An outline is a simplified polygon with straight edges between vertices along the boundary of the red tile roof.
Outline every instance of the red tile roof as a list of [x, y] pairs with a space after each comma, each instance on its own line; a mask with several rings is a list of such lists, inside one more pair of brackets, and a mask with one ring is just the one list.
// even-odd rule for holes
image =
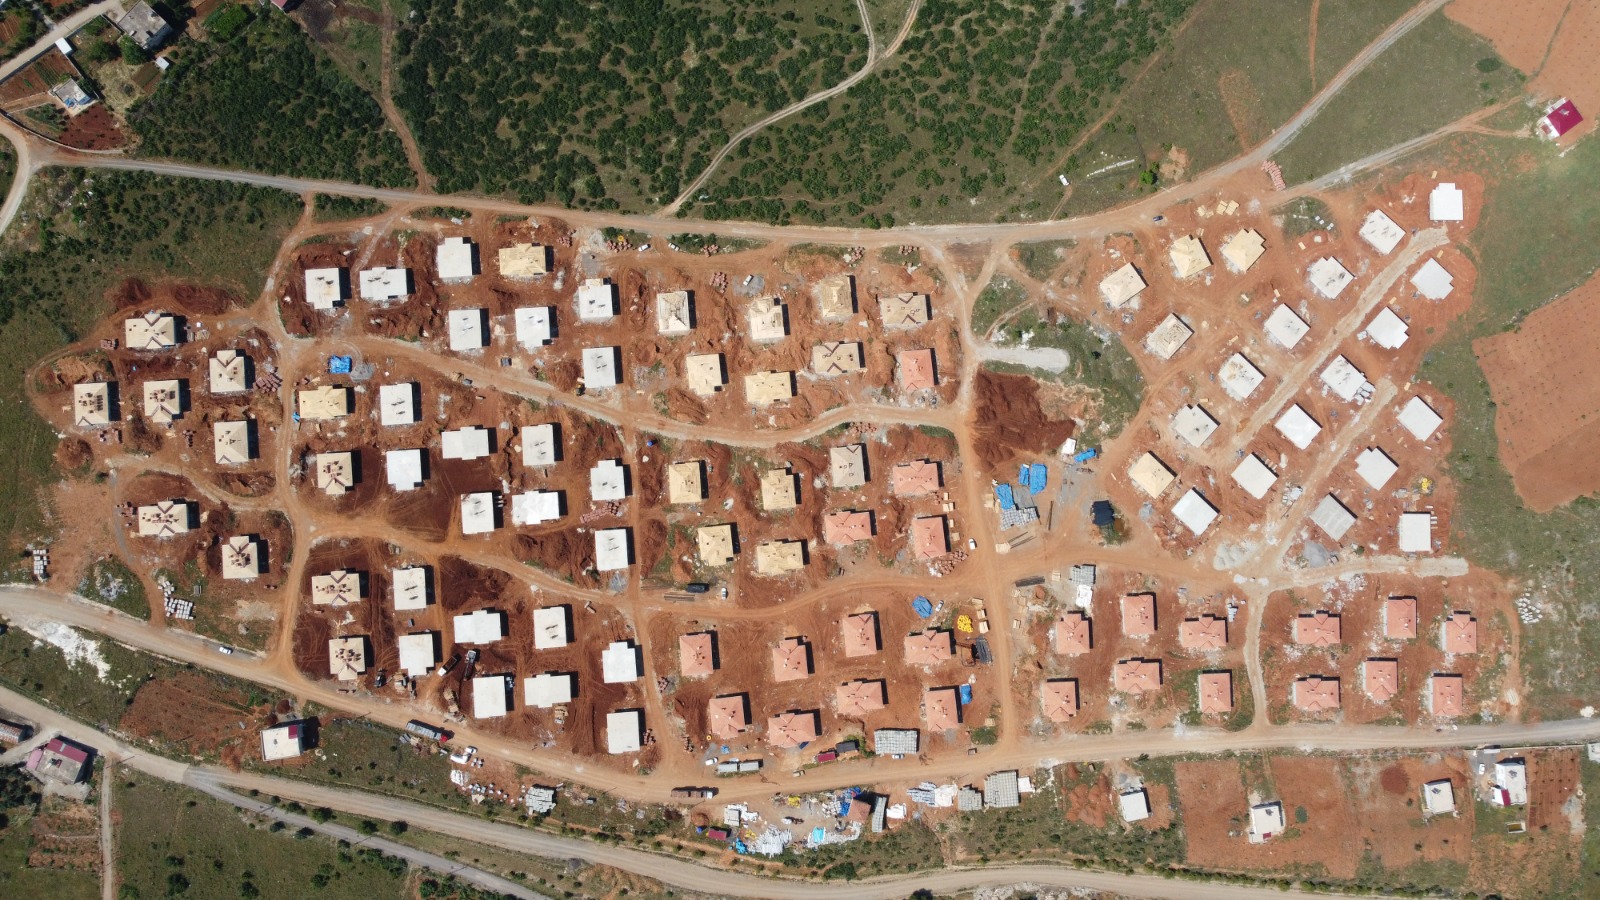
[[1205, 672], [1200, 674], [1198, 681], [1199, 698], [1198, 703], [1200, 714], [1217, 714], [1231, 712], [1234, 708], [1231, 672]]
[[1564, 98], [1562, 102], [1547, 113], [1541, 122], [1547, 134], [1553, 138], [1559, 138], [1584, 120], [1572, 100]]
[[824, 518], [823, 527], [824, 538], [827, 543], [835, 545], [844, 545], [871, 539], [874, 533], [874, 518], [871, 511], [840, 510], [830, 513]]
[[746, 730], [749, 724], [747, 697], [742, 694], [712, 698], [708, 704], [708, 729], [714, 736], [724, 739], [733, 739]]
[[929, 731], [944, 731], [961, 725], [961, 710], [957, 687], [945, 687], [943, 688], [931, 688], [925, 691], [924, 700], [924, 713]]
[[772, 746], [780, 748], [793, 748], [815, 741], [820, 735], [819, 713], [815, 710], [807, 711], [792, 710], [772, 716], [768, 722], [768, 741]]
[[914, 391], [935, 387], [937, 383], [937, 368], [933, 349], [928, 349], [902, 351], [897, 354], [899, 382], [903, 391]]
[[844, 647], [844, 655], [851, 658], [874, 654], [881, 650], [877, 624], [877, 614], [873, 611], [867, 611], [846, 617], [842, 623], [842, 639]]
[[1155, 598], [1153, 594], [1134, 594], [1123, 597], [1121, 603], [1122, 630], [1125, 636], [1144, 636], [1155, 635], [1157, 628], [1157, 620]]
[[1055, 651], [1060, 654], [1079, 655], [1089, 652], [1092, 648], [1092, 621], [1081, 611], [1069, 611], [1061, 614], [1053, 627]]
[[1340, 709], [1340, 687], [1338, 679], [1319, 676], [1304, 676], [1294, 681], [1293, 700], [1295, 707], [1307, 712], [1319, 712]]
[[894, 494], [901, 496], [913, 496], [929, 494], [939, 490], [942, 484], [940, 464], [925, 459], [899, 463], [892, 467], [890, 475], [891, 488]]
[[712, 631], [680, 635], [680, 670], [685, 677], [694, 677], [710, 675], [715, 669], [715, 635]]
[[794, 637], [782, 640], [772, 651], [772, 657], [774, 680], [780, 682], [799, 680], [812, 674], [809, 644], [802, 638]]
[[1391, 597], [1385, 601], [1384, 612], [1385, 638], [1393, 640], [1409, 640], [1417, 637], [1418, 618], [1416, 597]]
[[875, 680], [859, 680], [843, 683], [836, 688], [836, 712], [842, 716], [859, 716], [871, 711], [880, 710], [886, 707], [886, 686], [883, 679]]
[[904, 648], [907, 665], [933, 665], [952, 658], [954, 654], [954, 640], [952, 631], [931, 629], [926, 631], [912, 634], [905, 637]]
[[1053, 679], [1045, 682], [1042, 687], [1042, 704], [1045, 717], [1054, 722], [1065, 722], [1075, 717], [1080, 710], [1077, 679]]
[[1434, 674], [1431, 678], [1431, 711], [1434, 716], [1443, 717], [1456, 717], [1463, 715], [1465, 707], [1464, 680], [1462, 676], [1457, 674]]
[[1341, 640], [1340, 616], [1326, 611], [1297, 615], [1294, 624], [1294, 639], [1297, 643], [1310, 646], [1333, 647], [1339, 645]]
[[1398, 692], [1398, 684], [1399, 670], [1398, 661], [1393, 659], [1366, 659], [1363, 664], [1363, 676], [1365, 691], [1374, 702], [1385, 703]]
[[1133, 694], [1141, 694], [1159, 689], [1162, 683], [1162, 662], [1158, 659], [1147, 659], [1133, 658], [1118, 661], [1113, 671], [1113, 685], [1117, 690]]
[[950, 550], [946, 519], [943, 515], [917, 517], [913, 521], [911, 530], [913, 554], [917, 559], [934, 559], [947, 555]]
[[1445, 652], [1453, 654], [1476, 653], [1478, 648], [1478, 623], [1469, 612], [1455, 611], [1444, 623], [1442, 633], [1442, 646]]
[[1180, 645], [1185, 648], [1205, 651], [1224, 650], [1227, 643], [1227, 622], [1225, 618], [1209, 614], [1205, 614], [1196, 618], [1184, 620], [1180, 625], [1179, 632]]

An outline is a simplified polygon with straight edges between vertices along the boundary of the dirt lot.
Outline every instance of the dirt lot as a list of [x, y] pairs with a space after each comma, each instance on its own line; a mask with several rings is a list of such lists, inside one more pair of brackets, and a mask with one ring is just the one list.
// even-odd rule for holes
[[237, 766], [246, 756], [259, 755], [257, 732], [271, 723], [272, 706], [260, 696], [254, 696], [194, 671], [182, 671], [172, 677], [151, 681], [139, 689], [119, 723], [121, 730], [195, 757], [221, 759], [224, 764]]

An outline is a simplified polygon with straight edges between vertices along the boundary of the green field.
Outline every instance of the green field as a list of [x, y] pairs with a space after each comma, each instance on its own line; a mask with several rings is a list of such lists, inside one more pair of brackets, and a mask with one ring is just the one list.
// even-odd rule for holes
[[317, 194], [314, 201], [313, 218], [319, 222], [327, 222], [366, 218], [385, 212], [390, 208], [386, 203], [374, 199]]
[[137, 691], [147, 679], [172, 671], [168, 664], [110, 641], [79, 633], [90, 641], [107, 667], [104, 675], [90, 661], [80, 658], [69, 660], [62, 650], [53, 645], [36, 640], [20, 628], [8, 627], [0, 636], [0, 682], [20, 692], [37, 698], [77, 718], [99, 727], [115, 728]]
[[396, 96], [441, 192], [476, 190], [533, 202], [554, 201], [581, 208], [644, 210], [668, 203], [735, 131], [754, 120], [842, 79], [865, 63], [866, 42], [857, 8], [851, 0], [779, 0], [758, 4], [713, 0], [592, 4], [507, 4], [482, 0], [413, 0], [395, 40]]
[[49, 533], [40, 498], [42, 488], [54, 480], [55, 434], [33, 411], [24, 388], [23, 367], [80, 337], [111, 310], [105, 294], [127, 277], [178, 277], [223, 286], [251, 298], [261, 290], [263, 274], [302, 207], [297, 197], [275, 190], [136, 174], [48, 169], [35, 176], [25, 208], [43, 216], [0, 238], [0, 357], [9, 363], [0, 369], [0, 548], [5, 548], [3, 571], [17, 571], [23, 562], [12, 551]]
[[362, 900], [407, 897], [408, 864], [373, 851], [350, 848], [320, 836], [297, 837], [294, 831], [280, 827], [276, 831], [264, 817], [247, 814], [198, 791], [121, 770], [115, 774], [114, 803], [122, 819], [116, 835], [118, 868], [125, 898], [154, 898], [176, 896], [203, 898], [234, 897], [293, 900], [310, 896]]
[[415, 183], [398, 137], [388, 126], [376, 101], [314, 49], [308, 37], [283, 15], [258, 15], [230, 42], [183, 42], [171, 56], [175, 61], [156, 95], [137, 105], [129, 116], [145, 155], [283, 175], [340, 180], [389, 187], [409, 187]]
[[1438, 12], [1396, 42], [1359, 74], [1276, 156], [1286, 182], [1293, 184], [1313, 179], [1359, 159], [1434, 130], [1497, 101], [1516, 95], [1523, 81], [1521, 74], [1505, 64], [1486, 74], [1478, 68], [1479, 61], [1499, 58], [1487, 42]]
[[142, 582], [118, 557], [105, 556], [92, 563], [76, 590], [79, 595], [136, 617], [148, 620], [152, 614]]
[[997, 320], [1027, 301], [1027, 290], [1014, 280], [1002, 275], [997, 275], [983, 288], [974, 304], [971, 326], [974, 335], [981, 338], [986, 336]]
[[0, 12], [0, 23], [4, 23], [8, 28], [17, 30], [13, 38], [0, 44], [0, 61], [9, 60], [20, 52], [33, 44], [44, 30], [33, 8], [27, 4], [13, 3]]
[[1016, 258], [1030, 277], [1042, 282], [1047, 280], [1063, 264], [1065, 251], [1075, 246], [1075, 242], [1070, 240], [1034, 242], [1019, 244], [1013, 248]]
[[992, 340], [999, 346], [1017, 345], [1028, 334], [1027, 346], [1037, 348], [1050, 347], [1064, 350], [1071, 356], [1067, 370], [1055, 373], [998, 362], [986, 363], [986, 367], [999, 371], [1027, 374], [1044, 380], [1090, 388], [1096, 399], [1095, 409], [1087, 422], [1081, 440], [1106, 440], [1114, 437], [1138, 410], [1142, 402], [1144, 390], [1142, 373], [1122, 341], [1113, 335], [1104, 334], [1082, 323], [1062, 318], [1052, 324], [1043, 320], [1032, 310], [1025, 310], [1000, 326]]

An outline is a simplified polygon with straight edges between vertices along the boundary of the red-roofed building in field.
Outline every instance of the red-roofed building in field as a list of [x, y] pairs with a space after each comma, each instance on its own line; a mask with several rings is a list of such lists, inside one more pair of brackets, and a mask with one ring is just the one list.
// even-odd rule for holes
[[961, 705], [959, 701], [958, 689], [954, 687], [928, 688], [924, 695], [924, 715], [929, 730], [935, 732], [957, 728], [961, 723]]
[[707, 631], [680, 636], [680, 667], [683, 677], [701, 677], [710, 675], [717, 667], [717, 653], [715, 633]]
[[904, 647], [906, 664], [918, 666], [936, 665], [954, 657], [954, 644], [953, 631], [931, 629], [926, 631], [910, 634], [905, 638]]
[[1458, 674], [1436, 674], [1431, 675], [1430, 684], [1430, 712], [1437, 717], [1457, 717], [1463, 715], [1465, 708], [1464, 678]]
[[1045, 717], [1050, 721], [1061, 723], [1069, 721], [1078, 714], [1080, 708], [1077, 679], [1050, 679], [1042, 685], [1042, 706]]
[[1324, 611], [1297, 615], [1294, 624], [1294, 641], [1303, 645], [1317, 647], [1337, 647], [1341, 641], [1340, 615]]
[[872, 539], [875, 532], [873, 512], [867, 511], [842, 510], [829, 513], [823, 520], [823, 532], [825, 541], [833, 545], [842, 546]]
[[911, 392], [936, 387], [938, 382], [935, 355], [933, 349], [903, 350], [896, 355], [899, 381], [902, 391]]
[[71, 785], [81, 780], [90, 767], [90, 761], [94, 753], [92, 749], [67, 739], [56, 737], [29, 753], [24, 767], [41, 779]]
[[1061, 613], [1053, 627], [1054, 650], [1059, 654], [1070, 655], [1079, 655], [1089, 652], [1092, 648], [1092, 621], [1083, 613], [1075, 610]]
[[1441, 635], [1441, 646], [1446, 653], [1453, 654], [1476, 653], [1478, 648], [1478, 622], [1469, 612], [1456, 611], [1444, 622]]
[[807, 641], [800, 637], [784, 638], [772, 651], [773, 676], [775, 681], [784, 682], [802, 679], [812, 674], [811, 648]]
[[911, 531], [911, 540], [913, 556], [918, 559], [927, 560], [940, 558], [948, 554], [950, 549], [946, 516], [941, 515], [916, 517], [913, 521]]
[[890, 477], [891, 491], [898, 496], [917, 496], [929, 494], [939, 490], [942, 485], [941, 468], [940, 463], [923, 459], [899, 463], [891, 468]]
[[768, 722], [768, 744], [781, 749], [798, 748], [816, 740], [820, 735], [820, 716], [816, 710], [806, 711], [791, 710], [772, 716]]
[[868, 611], [847, 616], [843, 621], [841, 626], [844, 654], [848, 659], [875, 654], [881, 650], [881, 641], [878, 626], [878, 619], [876, 611]]
[[1293, 684], [1292, 699], [1296, 708], [1306, 712], [1322, 712], [1338, 710], [1341, 704], [1339, 679], [1312, 675], [1299, 678]]
[[875, 680], [859, 680], [843, 683], [836, 688], [836, 711], [840, 716], [859, 717], [869, 712], [883, 709], [886, 705], [886, 685], [883, 679]]
[[710, 733], [717, 738], [724, 740], [733, 740], [746, 731], [750, 723], [748, 695], [742, 694], [715, 697], [709, 701], [707, 713], [707, 726]]
[[1227, 622], [1225, 618], [1209, 614], [1205, 614], [1195, 618], [1185, 620], [1180, 623], [1179, 633], [1180, 645], [1186, 649], [1198, 650], [1204, 652], [1218, 651], [1226, 648], [1227, 640]]
[[1369, 698], [1376, 703], [1387, 703], [1398, 691], [1399, 667], [1396, 659], [1374, 659], [1365, 660], [1362, 667], [1364, 687]]
[[1545, 115], [1539, 120], [1536, 126], [1539, 134], [1546, 139], [1555, 140], [1564, 135], [1583, 121], [1583, 118], [1570, 99], [1564, 97], [1559, 99], [1546, 109]]
[[1198, 709], [1201, 714], [1225, 714], [1233, 711], [1234, 703], [1231, 671], [1218, 671], [1216, 672], [1202, 672], [1198, 679]]
[[1133, 594], [1122, 597], [1121, 606], [1122, 629], [1124, 635], [1130, 637], [1143, 637], [1153, 635], [1157, 632], [1157, 618], [1155, 598], [1154, 594]]
[[1385, 638], [1392, 640], [1411, 640], [1416, 638], [1418, 629], [1417, 599], [1413, 597], [1391, 597], [1386, 600], [1383, 611]]
[[1113, 686], [1120, 691], [1132, 694], [1140, 694], [1158, 690], [1162, 683], [1162, 662], [1158, 659], [1129, 658], [1117, 662], [1113, 672]]

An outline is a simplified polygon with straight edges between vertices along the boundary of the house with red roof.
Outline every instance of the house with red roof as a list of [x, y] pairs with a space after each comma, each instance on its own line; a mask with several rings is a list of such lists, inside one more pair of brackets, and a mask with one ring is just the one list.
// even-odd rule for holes
[[1463, 654], [1476, 653], [1478, 649], [1478, 622], [1469, 612], [1455, 611], [1444, 621], [1441, 633], [1441, 647], [1448, 654]]
[[1158, 659], [1128, 658], [1117, 662], [1113, 671], [1113, 685], [1116, 690], [1136, 695], [1159, 690], [1162, 684], [1162, 662]]
[[941, 468], [939, 463], [924, 459], [898, 463], [891, 468], [890, 478], [891, 490], [896, 496], [921, 496], [938, 491], [942, 485]]
[[1045, 717], [1050, 721], [1060, 723], [1068, 722], [1078, 714], [1080, 707], [1079, 702], [1078, 683], [1076, 679], [1067, 678], [1046, 680], [1042, 686], [1042, 706]]
[[1339, 679], [1335, 678], [1312, 675], [1299, 677], [1293, 684], [1292, 699], [1295, 707], [1305, 712], [1319, 713], [1339, 710], [1341, 704]]
[[860, 717], [869, 712], [884, 709], [886, 705], [886, 682], [881, 679], [869, 680], [860, 679], [843, 683], [836, 688], [836, 710], [839, 715], [849, 717]]
[[1296, 643], [1314, 647], [1337, 647], [1341, 641], [1340, 617], [1336, 614], [1320, 610], [1314, 613], [1308, 613], [1297, 616], [1294, 623], [1294, 639]]
[[823, 526], [824, 540], [831, 545], [842, 546], [872, 539], [875, 532], [873, 512], [869, 511], [843, 510], [830, 513], [824, 517]]
[[1549, 140], [1557, 140], [1582, 122], [1583, 118], [1572, 101], [1563, 96], [1547, 107], [1544, 115], [1538, 122], [1536, 127], [1539, 134]]
[[1202, 715], [1231, 713], [1234, 709], [1234, 703], [1231, 671], [1201, 672], [1198, 679], [1198, 709]]
[[1074, 610], [1061, 613], [1053, 626], [1053, 637], [1055, 650], [1058, 654], [1071, 655], [1079, 655], [1089, 652], [1092, 648], [1092, 622], [1083, 612]]
[[927, 688], [924, 695], [924, 717], [929, 731], [936, 732], [957, 728], [962, 722], [958, 691], [956, 687]]
[[1187, 619], [1180, 623], [1179, 634], [1180, 644], [1183, 648], [1205, 652], [1224, 650], [1227, 644], [1227, 622], [1225, 618], [1209, 614], [1205, 614], [1195, 618]]
[[881, 642], [878, 624], [878, 617], [876, 611], [866, 611], [848, 616], [843, 620], [841, 627], [841, 636], [844, 654], [848, 659], [875, 654], [881, 650]]

